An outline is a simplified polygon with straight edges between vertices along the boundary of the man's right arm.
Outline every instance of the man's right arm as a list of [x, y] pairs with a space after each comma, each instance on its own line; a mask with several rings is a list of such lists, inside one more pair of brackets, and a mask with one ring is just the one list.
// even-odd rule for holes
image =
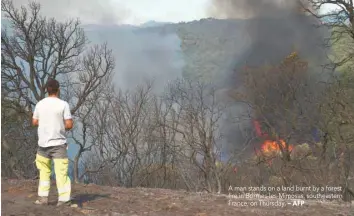
[[73, 127], [73, 123], [72, 116], [70, 110], [69, 104], [66, 101], [64, 109], [64, 121], [65, 129], [68, 130], [72, 129]]
[[37, 105], [36, 105], [33, 113], [32, 120], [32, 125], [34, 126], [38, 126], [39, 122], [39, 113]]

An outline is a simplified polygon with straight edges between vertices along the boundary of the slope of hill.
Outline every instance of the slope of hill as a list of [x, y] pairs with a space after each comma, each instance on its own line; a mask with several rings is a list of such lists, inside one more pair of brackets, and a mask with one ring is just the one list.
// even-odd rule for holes
[[181, 42], [180, 46], [184, 63], [183, 72], [183, 76], [185, 77], [207, 81], [214, 81], [219, 80], [225, 75], [225, 71], [229, 71], [232, 70], [232, 64], [246, 48], [250, 45], [250, 41], [245, 29], [247, 21], [243, 20], [222, 20], [211, 18], [187, 22], [183, 22], [175, 24], [168, 24], [161, 26], [142, 29], [137, 29], [137, 33], [145, 33], [158, 32], [162, 35], [171, 34], [177, 34]]
[[[33, 216], [49, 216], [66, 215], [75, 216], [84, 215], [107, 216], [138, 216], [142, 215], [151, 216], [228, 216], [232, 215], [243, 216], [263, 216], [272, 215], [305, 216], [312, 215], [314, 216], [353, 215], [354, 209], [347, 204], [341, 203], [325, 203], [306, 201], [304, 205], [300, 206], [287, 205], [283, 207], [275, 206], [266, 206], [266, 204], [272, 201], [280, 203], [283, 200], [271, 200], [267, 199], [263, 200], [263, 206], [254, 207], [246, 206], [235, 206], [229, 205], [229, 198], [225, 195], [218, 195], [194, 193], [161, 189], [133, 188], [119, 188], [105, 187], [94, 185], [73, 185], [73, 197], [79, 203], [79, 208], [59, 208], [54, 205], [57, 199], [54, 182], [51, 187], [50, 204], [47, 206], [37, 206], [33, 204], [36, 198], [37, 181], [2, 180], [1, 194], [2, 196], [2, 215], [7, 216], [14, 215], [18, 216], [22, 215]], [[233, 198], [231, 202], [238, 203], [246, 203], [255, 202], [261, 205], [259, 200], [253, 199], [243, 199]]]

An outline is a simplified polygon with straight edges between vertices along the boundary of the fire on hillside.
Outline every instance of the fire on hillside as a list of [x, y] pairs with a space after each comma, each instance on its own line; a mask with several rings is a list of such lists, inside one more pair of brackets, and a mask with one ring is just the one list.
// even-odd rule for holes
[[270, 136], [262, 131], [260, 124], [257, 120], [254, 120], [254, 125], [256, 132], [257, 136], [263, 138], [264, 140], [259, 149], [259, 150], [256, 151], [257, 155], [262, 154], [278, 154], [284, 152], [282, 151], [287, 151], [291, 152], [293, 148], [293, 145], [289, 144], [288, 144], [282, 139], [277, 140], [273, 140], [269, 139]]

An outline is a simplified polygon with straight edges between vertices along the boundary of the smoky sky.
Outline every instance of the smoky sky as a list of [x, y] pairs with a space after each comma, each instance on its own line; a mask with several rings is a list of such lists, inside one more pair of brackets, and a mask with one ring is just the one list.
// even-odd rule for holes
[[[48, 17], [52, 17], [60, 21], [64, 21], [70, 18], [79, 18], [82, 23], [109, 24], [118, 24], [128, 17], [129, 17], [131, 12], [125, 7], [121, 4], [108, 0], [59, 0], [61, 1], [53, 0], [35, 0], [34, 2], [40, 3], [41, 7], [41, 11], [42, 15]], [[33, 1], [23, 0], [14, 0], [13, 2], [15, 7], [19, 8], [21, 5], [26, 6]]]

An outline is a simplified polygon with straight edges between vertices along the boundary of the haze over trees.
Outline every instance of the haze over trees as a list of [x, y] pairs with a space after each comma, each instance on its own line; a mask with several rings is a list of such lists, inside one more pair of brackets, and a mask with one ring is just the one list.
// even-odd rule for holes
[[[99, 45], [90, 44], [79, 21], [74, 20], [62, 23], [40, 15], [40, 5], [31, 2], [28, 9], [13, 8], [11, 0], [2, 1], [2, 10], [11, 26], [2, 26], [2, 173], [4, 177], [33, 178], [37, 174], [33, 163], [36, 147], [36, 131], [29, 124], [33, 106], [46, 95], [44, 86], [48, 78], [57, 78], [63, 86], [62, 98], [70, 102], [75, 119], [75, 128], [70, 134], [72, 142], [78, 146], [78, 151], [73, 160], [73, 177], [76, 182], [89, 182], [106, 185], [138, 186], [183, 189], [192, 191], [225, 192], [229, 185], [241, 184], [245, 186], [276, 185], [337, 185], [343, 187], [343, 199], [348, 200], [353, 198], [354, 178], [353, 158], [354, 148], [354, 105], [353, 72], [354, 16], [352, 0], [335, 1], [341, 11], [318, 15], [319, 5], [333, 4], [333, 1], [309, 1], [305, 4], [299, 5], [308, 15], [298, 12], [282, 19], [282, 9], [271, 7], [272, 13], [252, 7], [256, 16], [248, 20], [227, 19], [223, 20], [205, 19], [188, 23], [170, 24], [142, 29], [136, 29], [136, 35], [154, 31], [160, 34], [176, 33], [181, 41], [181, 50], [184, 63], [183, 76], [165, 85], [162, 92], [153, 91], [155, 82], [147, 81], [127, 90], [121, 88], [114, 83], [115, 63], [114, 55], [106, 43]], [[317, 47], [319, 39], [323, 39], [322, 47]], [[248, 1], [251, 5], [257, 1]]]

